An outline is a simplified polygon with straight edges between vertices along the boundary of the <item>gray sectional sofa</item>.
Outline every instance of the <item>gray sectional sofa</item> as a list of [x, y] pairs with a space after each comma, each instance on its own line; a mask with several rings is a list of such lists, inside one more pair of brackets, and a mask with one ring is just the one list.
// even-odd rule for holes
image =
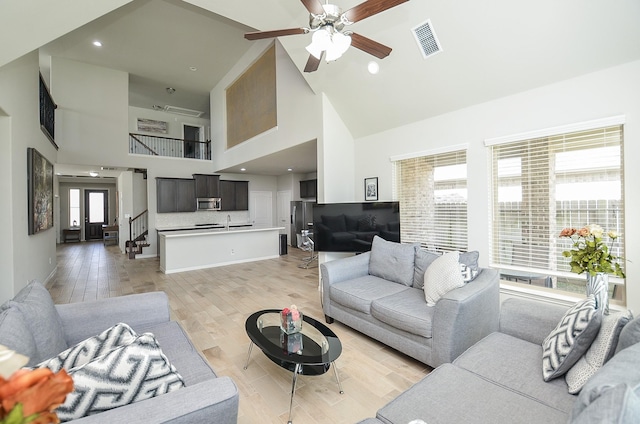
[[567, 311], [566, 307], [534, 301], [511, 298], [502, 303], [499, 331], [485, 337], [451, 363], [439, 366], [422, 380], [400, 395], [378, 411], [376, 417], [361, 421], [366, 424], [386, 423], [405, 424], [418, 418], [429, 424], [457, 423], [474, 424], [562, 423], [581, 424], [609, 423], [628, 424], [640, 422], [640, 318], [627, 323], [620, 334], [615, 355], [589, 379], [578, 395], [570, 394], [564, 376], [544, 382], [542, 370], [542, 343]]
[[185, 382], [185, 387], [169, 393], [78, 419], [72, 421], [83, 424], [98, 423], [213, 423], [231, 424], [237, 422], [239, 394], [236, 385], [229, 377], [217, 377], [214, 371], [195, 348], [179, 324], [171, 320], [168, 299], [164, 292], [138, 294], [80, 303], [54, 305], [48, 292], [40, 283], [34, 281], [18, 293], [13, 300], [7, 302], [0, 307], [0, 343], [30, 358], [29, 366], [33, 366], [90, 337], [97, 335], [118, 323], [127, 323], [138, 334], [149, 332], [154, 334], [163, 352]]
[[490, 333], [498, 330], [499, 310], [499, 280], [496, 270], [477, 268], [477, 252], [461, 255], [461, 261], [465, 261], [478, 272], [475, 279], [446, 293], [434, 306], [427, 306], [424, 292], [421, 287], [426, 269], [439, 256], [422, 250], [416, 245], [393, 243], [377, 237], [373, 240], [372, 250], [358, 255], [323, 263], [320, 267], [323, 311], [328, 324], [336, 320], [361, 332], [432, 367], [451, 362], [469, 347]]

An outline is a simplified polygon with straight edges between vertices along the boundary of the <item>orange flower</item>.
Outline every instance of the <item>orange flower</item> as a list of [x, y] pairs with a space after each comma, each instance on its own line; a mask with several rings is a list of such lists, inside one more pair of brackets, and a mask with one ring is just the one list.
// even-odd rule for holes
[[73, 380], [64, 369], [55, 374], [47, 368], [31, 370], [18, 370], [9, 379], [0, 381], [0, 398], [4, 416], [18, 403], [22, 404], [24, 417], [34, 414], [53, 411], [57, 407], [64, 402], [67, 394], [73, 390]]
[[561, 231], [560, 236], [561, 237], [570, 237], [574, 235], [577, 231], [575, 228], [565, 228]]

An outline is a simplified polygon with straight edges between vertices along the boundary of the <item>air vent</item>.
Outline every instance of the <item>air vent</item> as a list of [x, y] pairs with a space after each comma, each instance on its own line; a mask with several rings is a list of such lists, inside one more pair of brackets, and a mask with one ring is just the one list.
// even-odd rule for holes
[[166, 112], [181, 115], [193, 117], [199, 117], [205, 113], [201, 111], [200, 111], [183, 108], [169, 105], [165, 105], [164, 109]]
[[412, 29], [414, 36], [422, 54], [425, 59], [430, 56], [440, 52], [442, 49], [434, 31], [430, 20], [428, 20]]

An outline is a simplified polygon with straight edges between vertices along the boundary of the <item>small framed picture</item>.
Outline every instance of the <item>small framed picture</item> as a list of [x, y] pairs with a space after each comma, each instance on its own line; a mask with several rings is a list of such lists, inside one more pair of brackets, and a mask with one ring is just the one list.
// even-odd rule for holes
[[378, 201], [378, 177], [370, 177], [364, 179], [365, 193], [365, 201]]

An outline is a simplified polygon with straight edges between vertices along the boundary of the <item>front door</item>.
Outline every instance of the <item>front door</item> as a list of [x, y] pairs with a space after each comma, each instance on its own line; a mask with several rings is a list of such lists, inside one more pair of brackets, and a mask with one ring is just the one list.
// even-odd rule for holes
[[107, 225], [108, 219], [108, 190], [85, 190], [85, 239], [90, 240], [103, 239], [102, 226]]

